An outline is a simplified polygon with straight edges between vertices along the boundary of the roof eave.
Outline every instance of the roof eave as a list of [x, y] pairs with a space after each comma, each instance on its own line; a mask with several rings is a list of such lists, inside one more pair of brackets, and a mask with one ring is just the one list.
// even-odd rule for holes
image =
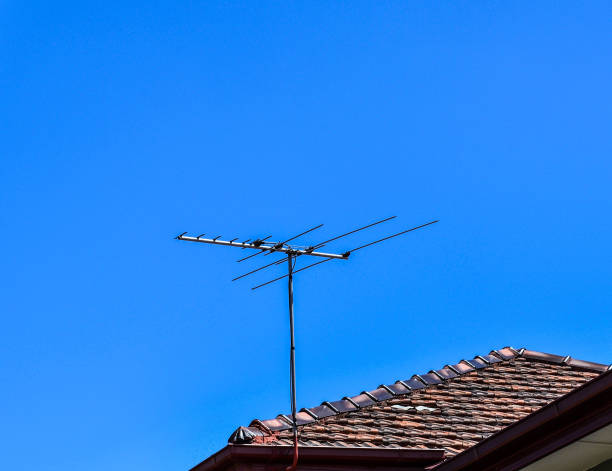
[[[373, 463], [378, 467], [384, 467], [395, 468], [409, 465], [421, 467], [430, 466], [440, 462], [444, 457], [444, 450], [438, 449], [415, 449], [364, 447], [299, 446], [299, 458], [300, 468], [310, 465], [319, 465], [324, 464], [328, 467], [350, 465], [357, 470], [360, 466], [371, 467]], [[269, 463], [290, 464], [292, 458], [293, 446], [240, 445], [228, 444], [228, 445], [191, 469], [191, 471], [215, 471], [225, 469], [232, 465], [243, 463]]]

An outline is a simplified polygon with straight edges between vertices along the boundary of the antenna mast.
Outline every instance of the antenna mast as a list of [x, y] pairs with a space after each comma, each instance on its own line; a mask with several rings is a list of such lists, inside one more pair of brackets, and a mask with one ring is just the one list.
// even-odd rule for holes
[[[287, 262], [288, 270], [287, 274], [252, 287], [253, 290], [260, 288], [287, 277], [288, 281], [288, 295], [290, 338], [290, 378], [291, 414], [294, 448], [294, 452], [292, 465], [288, 467], [286, 471], [293, 471], [297, 465], [298, 455], [298, 442], [296, 408], [295, 342], [294, 327], [293, 296], [293, 278], [294, 274], [331, 260], [348, 260], [350, 255], [356, 251], [412, 231], [439, 222], [436, 220], [405, 230], [357, 247], [351, 250], [341, 253], [332, 253], [318, 252], [317, 250], [330, 243], [344, 237], [395, 218], [392, 216], [375, 222], [308, 247], [298, 248], [287, 243], [310, 232], [320, 228], [323, 224], [314, 227], [281, 242], [270, 242], [271, 235], [253, 240], [249, 239], [237, 243], [238, 237], [228, 241], [222, 240], [220, 235], [213, 238], [203, 238], [205, 234], [201, 234], [195, 237], [187, 236], [187, 232], [180, 233], [175, 239], [186, 241], [256, 250], [258, 251], [236, 261], [241, 262], [261, 254], [268, 255], [275, 253], [281, 253], [284, 257], [271, 263], [262, 266], [236, 277], [232, 281], [240, 279], [266, 268]], [[304, 267], [295, 270], [296, 261], [299, 256], [318, 257], [323, 259]]]

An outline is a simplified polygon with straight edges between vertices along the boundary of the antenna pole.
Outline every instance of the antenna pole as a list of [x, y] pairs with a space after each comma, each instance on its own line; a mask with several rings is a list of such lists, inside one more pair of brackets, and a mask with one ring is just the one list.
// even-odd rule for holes
[[295, 362], [295, 348], [294, 325], [293, 298], [293, 271], [294, 255], [290, 253], [288, 256], [288, 297], [289, 309], [290, 331], [290, 382], [291, 402], [293, 429], [294, 453], [292, 465], [286, 469], [289, 470], [294, 470], [297, 464], [298, 450], [297, 422], [296, 413], [296, 385]]

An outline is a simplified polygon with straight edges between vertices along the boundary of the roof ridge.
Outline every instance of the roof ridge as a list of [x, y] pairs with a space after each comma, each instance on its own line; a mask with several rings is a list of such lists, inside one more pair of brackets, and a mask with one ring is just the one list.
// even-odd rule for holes
[[[298, 426], [310, 424], [324, 418], [359, 410], [393, 398], [410, 394], [415, 390], [425, 389], [430, 386], [444, 383], [450, 380], [481, 369], [487, 368], [495, 364], [513, 360], [520, 357], [535, 361], [568, 366], [572, 368], [600, 372], [604, 372], [612, 367], [592, 362], [574, 359], [568, 355], [562, 356], [535, 351], [524, 348], [517, 350], [509, 346], [496, 350], [491, 350], [489, 354], [483, 356], [477, 355], [471, 360], [462, 359], [455, 365], [445, 365], [442, 369], [432, 370], [425, 374], [416, 374], [407, 380], [398, 380], [394, 383], [389, 385], [382, 384], [377, 388], [371, 391], [364, 391], [353, 397], [344, 397], [340, 400], [331, 402], [325, 400], [318, 406], [300, 409], [296, 416]], [[291, 417], [280, 413], [275, 419], [262, 420], [254, 419], [248, 427], [239, 427], [229, 438], [229, 443], [251, 443], [256, 436], [264, 437], [272, 435], [276, 432], [291, 429], [293, 424]]]

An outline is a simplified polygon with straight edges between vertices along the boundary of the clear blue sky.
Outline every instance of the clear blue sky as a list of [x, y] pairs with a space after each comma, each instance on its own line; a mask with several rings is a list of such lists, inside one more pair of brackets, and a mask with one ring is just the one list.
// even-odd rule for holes
[[399, 217], [387, 226], [328, 248], [339, 249], [436, 218], [439, 224], [360, 253], [349, 262], [330, 263], [297, 276], [298, 407], [336, 399], [510, 344], [602, 362], [612, 363], [612, 255], [612, 143], [610, 134], [612, 102], [612, 5], [608, 2], [118, 2], [26, 2], [0, 1], [0, 241], [2, 246], [0, 358], [0, 453], [4, 470], [185, 470], [222, 447], [235, 427], [288, 411], [286, 286], [281, 283], [252, 293], [252, 282], [231, 283], [229, 279], [245, 270], [234, 250], [177, 242], [172, 237], [183, 231], [215, 233], [229, 237], [288, 236], [322, 222], [326, 226], [306, 241], [316, 241], [391, 214]]

